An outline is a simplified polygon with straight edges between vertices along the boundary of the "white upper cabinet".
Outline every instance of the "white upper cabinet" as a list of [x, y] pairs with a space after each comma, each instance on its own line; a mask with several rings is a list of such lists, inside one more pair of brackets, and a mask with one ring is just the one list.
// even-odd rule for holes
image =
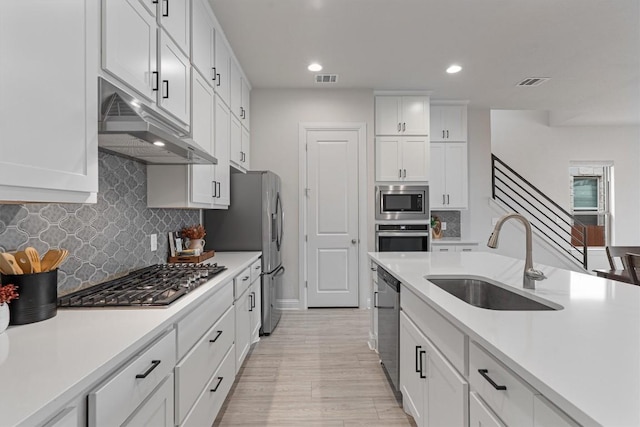
[[70, 0], [63, 2], [46, 2], [31, 0], [0, 1], [0, 201], [95, 203], [98, 189], [97, 117], [98, 111], [97, 84], [99, 33], [99, 15], [98, 2], [86, 2], [82, 0]]
[[230, 131], [231, 115], [228, 108], [224, 103], [220, 97], [216, 95], [215, 100], [215, 152], [214, 154], [218, 161], [218, 163], [215, 168], [215, 182], [217, 186], [214, 193], [214, 208], [219, 208], [226, 209], [230, 204]]
[[159, 4], [159, 22], [176, 44], [186, 56], [190, 54], [190, 21], [191, 17], [190, 10], [190, 0], [158, 0]]
[[215, 34], [214, 21], [209, 7], [205, 0], [193, 0], [192, 5], [192, 37], [191, 60], [193, 67], [205, 77], [212, 87], [215, 83]]
[[138, 0], [111, 0], [102, 2], [102, 66], [106, 71], [124, 81], [146, 99], [155, 103], [158, 84], [157, 49], [157, 30], [156, 19], [146, 7]]
[[190, 97], [191, 89], [190, 80], [191, 74], [190, 70], [191, 66], [188, 58], [164, 32], [160, 31], [159, 41], [160, 49], [160, 83], [158, 99], [158, 104], [166, 111], [170, 113], [185, 124], [190, 123]]
[[389, 136], [387, 137], [377, 137], [376, 142], [375, 159], [376, 181], [394, 181], [398, 182], [413, 181], [429, 181], [430, 149], [429, 143], [427, 137], [409, 137]]
[[241, 116], [242, 124], [248, 129], [250, 129], [250, 88], [248, 83], [244, 78], [242, 81], [242, 118]]
[[431, 158], [430, 179], [429, 183], [430, 189], [430, 209], [468, 209], [468, 175], [467, 152], [467, 142], [443, 143], [439, 143], [431, 143]]
[[244, 172], [250, 169], [250, 135], [246, 128], [241, 125], [240, 119], [232, 115], [230, 123], [231, 154], [230, 155], [231, 165], [238, 170]]
[[430, 141], [440, 141], [463, 142], [467, 140], [467, 109], [466, 105], [431, 105], [430, 119], [431, 133]]
[[[215, 106], [214, 101], [214, 92], [205, 79], [193, 71], [193, 89], [192, 94], [193, 98], [192, 115], [192, 138], [195, 142], [209, 153], [213, 155], [215, 150], [214, 143], [214, 111]], [[215, 187], [215, 165], [191, 165], [190, 187], [192, 203], [207, 206], [212, 205], [216, 189]]]
[[376, 135], [429, 135], [429, 98], [426, 96], [376, 96]]
[[229, 51], [225, 42], [222, 37], [216, 35], [215, 40], [215, 73], [216, 71], [215, 88], [216, 92], [227, 105], [230, 106], [230, 68], [231, 59]]
[[243, 76], [238, 65], [233, 61], [231, 61], [231, 95], [230, 103], [231, 111], [240, 121], [240, 122], [244, 127], [249, 128], [249, 117], [250, 91], [248, 83]]

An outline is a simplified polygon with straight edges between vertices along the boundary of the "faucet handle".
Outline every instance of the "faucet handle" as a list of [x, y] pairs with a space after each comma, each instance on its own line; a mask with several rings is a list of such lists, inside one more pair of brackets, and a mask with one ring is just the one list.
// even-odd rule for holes
[[530, 268], [526, 270], [525, 275], [526, 277], [537, 281], [547, 279], [547, 278], [542, 271], [534, 269], [535, 268]]

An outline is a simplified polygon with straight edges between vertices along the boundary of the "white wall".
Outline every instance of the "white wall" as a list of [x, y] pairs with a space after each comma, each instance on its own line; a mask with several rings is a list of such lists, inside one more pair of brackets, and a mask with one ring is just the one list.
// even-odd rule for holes
[[[285, 308], [299, 308], [299, 284], [298, 233], [299, 228], [298, 219], [299, 197], [298, 199], [299, 122], [365, 122], [367, 126], [367, 146], [368, 182], [373, 182], [373, 144], [374, 98], [372, 90], [306, 90], [254, 89], [251, 93], [251, 168], [255, 170], [272, 170], [282, 178], [282, 196], [285, 219], [283, 261], [286, 271], [284, 277], [284, 288]], [[368, 193], [369, 237], [373, 235], [373, 185], [367, 185]], [[366, 306], [368, 275], [361, 278], [360, 305]], [[368, 250], [373, 250], [371, 239]]]

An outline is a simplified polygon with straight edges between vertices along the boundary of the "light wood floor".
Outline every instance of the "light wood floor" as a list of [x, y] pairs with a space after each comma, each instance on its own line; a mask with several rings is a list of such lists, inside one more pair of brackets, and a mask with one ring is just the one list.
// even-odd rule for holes
[[413, 419], [405, 414], [393, 396], [392, 391], [380, 365], [377, 353], [369, 349], [367, 344], [370, 313], [366, 310], [350, 309], [314, 309], [301, 312], [285, 312], [275, 332], [270, 337], [262, 337], [247, 358], [225, 403], [214, 425], [219, 426], [313, 426], [343, 427], [362, 426], [415, 426]]

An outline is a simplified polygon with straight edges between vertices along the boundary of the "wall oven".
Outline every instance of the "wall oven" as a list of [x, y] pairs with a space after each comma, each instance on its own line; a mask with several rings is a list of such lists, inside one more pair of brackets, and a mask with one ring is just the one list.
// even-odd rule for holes
[[377, 186], [375, 195], [376, 201], [376, 212], [375, 216], [376, 220], [416, 220], [429, 222], [429, 191], [428, 186], [388, 185], [390, 186]]
[[429, 223], [421, 224], [376, 224], [376, 251], [381, 252], [402, 252], [429, 251]]

